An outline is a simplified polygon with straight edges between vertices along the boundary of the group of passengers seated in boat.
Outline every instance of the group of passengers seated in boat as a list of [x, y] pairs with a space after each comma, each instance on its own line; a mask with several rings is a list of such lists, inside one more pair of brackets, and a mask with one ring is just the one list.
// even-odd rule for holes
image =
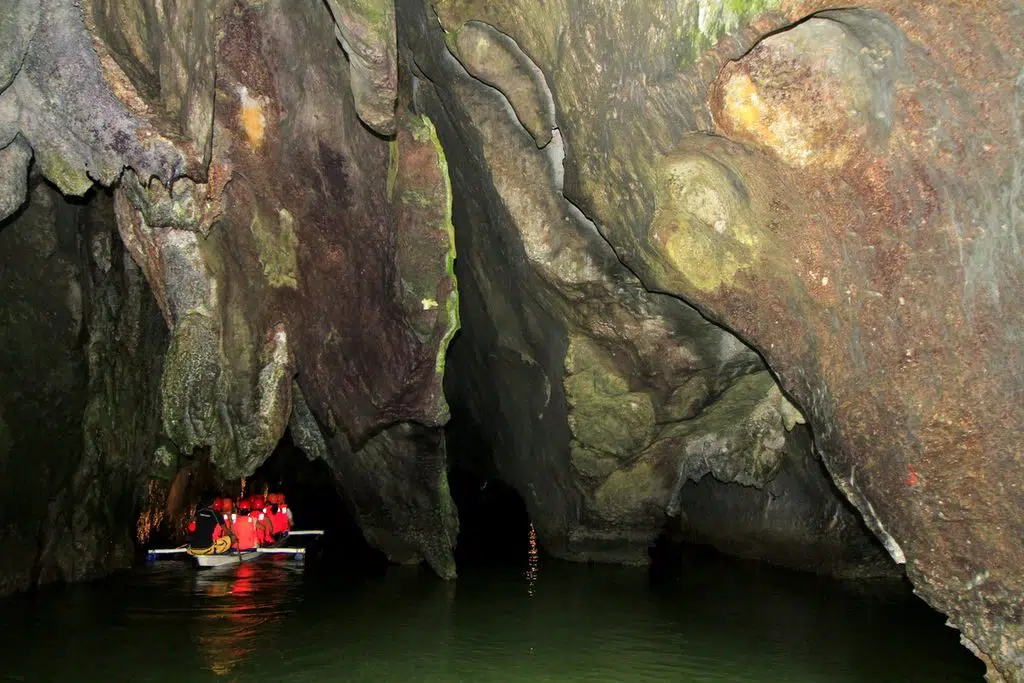
[[230, 497], [218, 498], [206, 495], [197, 507], [194, 520], [189, 526], [190, 535], [189, 544], [192, 554], [218, 554], [232, 551], [249, 551], [272, 544], [283, 537], [292, 527], [293, 517], [284, 495], [272, 493], [265, 497], [257, 495], [241, 499], [236, 503]]

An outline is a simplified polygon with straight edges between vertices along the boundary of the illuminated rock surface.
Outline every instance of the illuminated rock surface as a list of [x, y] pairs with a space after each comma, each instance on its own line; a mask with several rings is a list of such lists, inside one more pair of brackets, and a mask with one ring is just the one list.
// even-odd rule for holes
[[[271, 453], [287, 426], [308, 454], [326, 459], [366, 538], [398, 562], [428, 561], [439, 574], [452, 577], [458, 522], [445, 479], [449, 459], [442, 430], [451, 413], [452, 456], [520, 492], [545, 548], [563, 557], [641, 563], [659, 533], [712, 543], [729, 552], [820, 572], [859, 576], [892, 572], [885, 555], [903, 565], [917, 592], [961, 629], [997, 681], [1020, 681], [1024, 667], [1024, 490], [1019, 440], [1024, 423], [1022, 54], [1020, 3], [888, 2], [839, 11], [815, 2], [437, 0], [314, 4], [222, 2], [17, 0], [0, 22], [0, 210], [12, 268], [3, 273], [5, 336], [48, 339], [35, 347], [11, 340], [4, 386], [30, 386], [33, 359], [51, 358], [37, 394], [4, 402], [0, 438], [5, 466], [50, 482], [1, 538], [42, 560], [5, 571], [4, 587], [15, 588], [59, 575], [77, 578], [117, 565], [125, 551], [98, 551], [144, 494], [149, 474], [165, 479], [207, 456], [225, 479], [251, 474]], [[77, 328], [102, 341], [122, 318], [92, 318], [61, 293], [73, 282], [91, 283], [79, 297], [142, 303], [133, 266], [93, 274], [92, 253], [38, 247], [47, 232], [87, 242], [93, 228], [56, 219], [61, 200], [28, 176], [30, 168], [66, 195], [84, 195], [96, 183], [117, 188], [87, 212], [116, 212], [118, 232], [149, 286], [168, 333], [166, 345], [155, 330], [83, 345]], [[80, 487], [91, 477], [122, 497], [82, 568], [68, 569], [29, 521], [67, 529], [99, 511]], [[51, 392], [67, 395], [43, 450], [69, 458], [19, 465]], [[101, 436], [133, 413], [130, 445]], [[42, 264], [61, 275], [26, 291]], [[152, 362], [118, 369], [131, 352]], [[113, 452], [111, 469], [95, 464], [98, 451]], [[130, 407], [111, 386], [138, 392]]]

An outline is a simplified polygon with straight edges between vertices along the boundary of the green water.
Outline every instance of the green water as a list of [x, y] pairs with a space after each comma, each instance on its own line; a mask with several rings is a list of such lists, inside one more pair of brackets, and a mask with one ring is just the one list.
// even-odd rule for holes
[[546, 682], [675, 681], [679, 682], [894, 683], [981, 682], [982, 667], [959, 646], [956, 632], [942, 626], [943, 619], [899, 589], [850, 589], [830, 581], [720, 560], [692, 567], [670, 580], [652, 583], [645, 569], [572, 565], [541, 558], [540, 563], [463, 570], [457, 583], [445, 584], [419, 569], [396, 567], [369, 577], [331, 569], [306, 571], [270, 559], [232, 569], [197, 572], [177, 562], [165, 562], [103, 582], [48, 590], [0, 602], [0, 681], [81, 683], [229, 681], [248, 682]]

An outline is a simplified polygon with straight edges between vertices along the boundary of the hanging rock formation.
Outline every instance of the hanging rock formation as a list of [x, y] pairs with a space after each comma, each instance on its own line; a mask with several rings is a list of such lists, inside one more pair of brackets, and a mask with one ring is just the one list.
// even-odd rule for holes
[[159, 423], [157, 388], [168, 335], [144, 277], [118, 241], [111, 197], [100, 194], [87, 205], [68, 203], [50, 186], [35, 181], [28, 206], [0, 226], [0, 417], [0, 521], [0, 594], [42, 582], [93, 578], [132, 563], [134, 517], [147, 481]]
[[[444, 154], [423, 117], [396, 112], [393, 12], [337, 2], [333, 15], [351, 58], [355, 89], [326, 6], [294, 7], [287, 3], [125, 2], [24, 1], [16, 7], [22, 19], [2, 26], [24, 59], [5, 62], [5, 89], [0, 95], [4, 150], [0, 168], [12, 178], [2, 186], [5, 213], [20, 206], [27, 161], [67, 194], [83, 194], [94, 182], [117, 185], [115, 204], [121, 237], [151, 286], [171, 335], [159, 387], [163, 438], [156, 461], [165, 476], [205, 452], [224, 479], [251, 474], [270, 454], [290, 422], [303, 424], [310, 443], [320, 443], [359, 519], [376, 519], [371, 536], [388, 538], [387, 551], [397, 559], [426, 558], [441, 575], [452, 576], [457, 519], [447, 492], [445, 449], [439, 431], [449, 415], [442, 391], [445, 349], [458, 326], [450, 204]], [[364, 128], [357, 111], [382, 132], [399, 132], [391, 143]], [[384, 468], [360, 453], [371, 443]], [[307, 408], [298, 418], [292, 412], [296, 402]]]

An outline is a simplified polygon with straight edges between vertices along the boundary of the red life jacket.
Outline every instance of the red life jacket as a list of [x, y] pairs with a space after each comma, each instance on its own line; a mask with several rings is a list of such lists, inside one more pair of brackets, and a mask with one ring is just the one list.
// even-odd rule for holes
[[246, 516], [241, 516], [236, 518], [233, 526], [233, 530], [236, 538], [235, 550], [250, 550], [258, 546], [258, 542], [256, 526], [252, 517]]
[[268, 528], [267, 533], [272, 537], [278, 530], [277, 526], [275, 522], [273, 513], [271, 512], [269, 508], [265, 508], [263, 518], [264, 523]]
[[275, 533], [285, 532], [290, 530], [290, 521], [287, 512], [287, 505], [278, 505], [278, 511], [272, 515], [272, 521]]
[[261, 510], [255, 510], [250, 513], [250, 518], [253, 523], [258, 543], [262, 546], [273, 542], [272, 534], [268, 531], [265, 524], [266, 516]]

